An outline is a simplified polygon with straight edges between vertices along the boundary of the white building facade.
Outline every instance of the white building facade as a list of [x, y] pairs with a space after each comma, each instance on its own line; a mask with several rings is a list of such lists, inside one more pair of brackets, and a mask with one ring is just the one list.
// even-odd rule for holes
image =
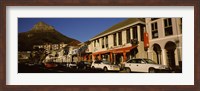
[[146, 28], [149, 35], [149, 41], [150, 45], [148, 49], [148, 57], [156, 62], [156, 63], [170, 66], [171, 67], [174, 69], [177, 67], [182, 68], [182, 18], [147, 18], [145, 19], [146, 23]]
[[[92, 59], [95, 60], [96, 58], [101, 59], [106, 59], [112, 63], [115, 64], [120, 64], [133, 57], [141, 58], [145, 58], [147, 57], [147, 53], [144, 49], [143, 39], [144, 39], [143, 35], [145, 24], [145, 19], [137, 18], [130, 18], [115, 25], [106, 30], [99, 34], [89, 40], [91, 42], [89, 46], [89, 50], [92, 54]], [[134, 40], [138, 41], [138, 44], [132, 44], [133, 40]]]
[[[127, 59], [134, 58], [146, 58], [151, 59], [157, 63], [158, 64], [167, 65], [171, 67], [172, 69], [176, 69], [177, 67], [182, 68], [182, 18], [130, 18], [128, 19], [123, 21], [113, 26], [99, 34], [89, 40], [90, 44], [88, 46], [89, 52], [93, 53], [92, 54], [92, 59], [94, 60], [98, 58], [99, 59], [106, 59], [112, 63], [115, 64], [121, 64], [127, 60]], [[144, 34], [145, 30], [148, 34], [149, 47], [148, 48], [144, 48]], [[135, 44], [134, 42], [139, 42]]]

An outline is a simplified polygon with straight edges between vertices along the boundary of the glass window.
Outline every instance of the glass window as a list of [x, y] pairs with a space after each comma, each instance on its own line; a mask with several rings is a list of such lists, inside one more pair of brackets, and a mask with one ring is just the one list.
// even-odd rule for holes
[[168, 23], [170, 27], [172, 24], [171, 18], [168, 18]]
[[96, 39], [94, 42], [94, 47], [96, 47]]
[[182, 33], [182, 18], [180, 18], [180, 33]]
[[127, 60], [127, 63], [131, 63], [132, 61], [133, 60], [129, 60], [128, 62]]
[[108, 46], [108, 36], [106, 36], [106, 49]]
[[137, 26], [133, 27], [133, 33], [132, 36], [133, 34], [133, 39], [139, 40], [138, 39], [137, 32], [137, 27], [135, 27]]
[[114, 46], [118, 45], [117, 44], [116, 39], [116, 34], [117, 33], [113, 34], [113, 38]]
[[164, 19], [164, 23], [165, 27], [164, 25], [165, 29], [165, 36], [173, 35], [172, 25], [172, 21], [171, 18], [166, 18], [168, 19]]
[[151, 24], [152, 35], [152, 39], [157, 38], [158, 38], [158, 31], [157, 22], [155, 22]]
[[173, 34], [172, 27], [167, 27], [169, 28], [165, 28], [165, 36], [168, 36]]
[[155, 29], [158, 29], [157, 23], [156, 21], [154, 28], [155, 26]]
[[104, 48], [104, 37], [102, 37], [102, 48]]
[[135, 59], [136, 63], [141, 63], [142, 60], [140, 59]]
[[159, 19], [160, 18], [151, 18], [151, 21]]
[[122, 45], [122, 32], [118, 32], [118, 44], [121, 45]]
[[102, 61], [95, 61], [94, 63], [100, 64]]
[[137, 63], [136, 59], [132, 59], [131, 62], [132, 63]]
[[165, 27], [166, 27], [168, 23], [167, 24], [167, 19], [165, 19], [164, 22]]
[[108, 61], [106, 60], [101, 62], [105, 63], [103, 64], [112, 64]]
[[130, 33], [130, 29], [127, 29], [126, 31], [126, 35], [127, 39], [126, 37], [127, 41], [126, 39], [127, 43], [130, 43], [131, 38]]
[[155, 62], [150, 59], [144, 59], [145, 62], [151, 64], [157, 64]]
[[141, 36], [139, 37], [141, 37], [141, 41], [144, 41], [144, 26], [141, 26], [141, 34], [140, 32]]
[[132, 59], [128, 61], [126, 62], [128, 63], [133, 63], [133, 59]]

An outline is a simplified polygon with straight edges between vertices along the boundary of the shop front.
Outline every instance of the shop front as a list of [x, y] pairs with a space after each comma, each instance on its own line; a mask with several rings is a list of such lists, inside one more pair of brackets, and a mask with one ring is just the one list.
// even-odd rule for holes
[[93, 56], [94, 61], [95, 59], [102, 60], [107, 60], [111, 62], [113, 64], [117, 64], [115, 65], [122, 64], [124, 61], [125, 63], [127, 59], [131, 58], [131, 57], [137, 48], [137, 46], [132, 46], [128, 47], [124, 47], [122, 48], [112, 49], [108, 50], [94, 53], [92, 54]]

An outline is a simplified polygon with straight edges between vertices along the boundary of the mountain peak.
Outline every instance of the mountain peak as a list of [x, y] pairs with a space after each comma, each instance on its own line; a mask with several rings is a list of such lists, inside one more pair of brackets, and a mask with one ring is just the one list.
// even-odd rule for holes
[[34, 25], [40, 25], [38, 26], [42, 25], [46, 25], [49, 26], [49, 25], [42, 21], [39, 22]]
[[29, 31], [38, 32], [53, 32], [55, 30], [54, 27], [49, 25], [42, 21], [41, 21], [37, 23], [36, 23], [32, 29]]
[[66, 36], [57, 31], [53, 27], [49, 25], [44, 22], [40, 22], [36, 23], [30, 31], [26, 32], [19, 33], [18, 38], [18, 50], [23, 51], [28, 50], [32, 50], [34, 45], [44, 45], [42, 44], [47, 43], [58, 44], [62, 42], [66, 44], [75, 45], [79, 44], [80, 42], [77, 40]]

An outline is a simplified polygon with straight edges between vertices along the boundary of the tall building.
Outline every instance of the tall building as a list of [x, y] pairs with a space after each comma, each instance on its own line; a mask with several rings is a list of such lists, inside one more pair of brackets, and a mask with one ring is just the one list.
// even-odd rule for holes
[[147, 53], [144, 49], [144, 44], [143, 39], [144, 41], [144, 36], [145, 19], [143, 18], [130, 18], [128, 19], [123, 21], [113, 26], [99, 34], [89, 40], [91, 42], [89, 46], [89, 51], [92, 52], [92, 58], [93, 60], [97, 58], [100, 59], [106, 59], [112, 63], [115, 64], [119, 64], [124, 62], [128, 59], [132, 58], [133, 57], [138, 57], [142, 58], [147, 57]]
[[128, 19], [123, 21], [113, 26], [99, 34], [89, 40], [91, 42], [88, 46], [89, 51], [92, 53], [92, 59], [95, 60], [96, 58], [101, 59], [106, 59], [112, 63], [115, 64], [119, 64], [124, 62], [128, 59], [133, 58], [145, 58], [152, 59], [156, 63], [170, 66], [172, 69], [181, 68], [182, 68], [182, 18], [130, 18]]
[[182, 18], [147, 18], [145, 19], [146, 23], [146, 29], [149, 35], [149, 41], [148, 56], [150, 59], [155, 60], [156, 63], [170, 66], [171, 67], [174, 69], [177, 67], [182, 67]]

